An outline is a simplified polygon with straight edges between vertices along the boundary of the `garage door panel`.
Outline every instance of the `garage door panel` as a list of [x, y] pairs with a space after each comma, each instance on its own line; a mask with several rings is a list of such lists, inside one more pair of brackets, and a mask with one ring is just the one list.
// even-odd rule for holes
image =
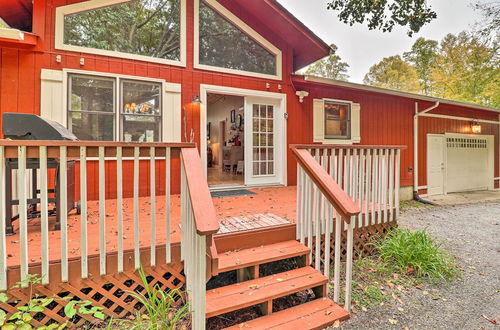
[[447, 137], [446, 182], [446, 188], [447, 192], [455, 192], [479, 190], [486, 190], [489, 186], [490, 176], [489, 151], [488, 140], [485, 138], [461, 137]]

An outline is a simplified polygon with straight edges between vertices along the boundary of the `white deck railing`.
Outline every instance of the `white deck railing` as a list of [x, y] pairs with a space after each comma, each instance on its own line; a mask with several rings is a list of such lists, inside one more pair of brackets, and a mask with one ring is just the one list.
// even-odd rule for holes
[[[65, 282], [74, 277], [88, 278], [90, 273], [103, 275], [125, 271], [124, 251], [133, 249], [135, 270], [146, 264], [153, 267], [159, 263], [168, 263], [172, 262], [171, 231], [171, 196], [172, 178], [177, 177], [176, 183], [181, 182], [182, 215], [181, 243], [182, 257], [185, 263], [188, 292], [193, 312], [193, 325], [195, 329], [204, 328], [205, 312], [204, 308], [207, 258], [216, 258], [208, 247], [212, 244], [212, 234], [218, 231], [218, 222], [196, 147], [192, 144], [136, 143], [49, 141], [16, 141], [0, 140], [0, 291], [8, 290], [8, 285], [26, 279], [34, 260], [30, 259], [33, 249], [40, 249], [40, 267], [43, 285], [53, 280], [49, 277], [51, 266], [60, 267], [60, 276], [56, 279]], [[6, 186], [6, 162], [9, 158], [17, 160], [17, 198], [19, 202], [18, 245], [7, 244], [5, 204]], [[71, 247], [80, 250], [79, 254], [70, 254], [67, 203], [68, 170], [67, 163], [75, 160], [80, 173], [74, 177], [79, 186], [81, 209], [78, 227], [70, 230], [79, 230], [79, 244], [72, 242]], [[28, 213], [27, 160], [39, 162], [38, 176], [40, 227], [40, 241], [31, 241], [28, 230]], [[48, 208], [49, 192], [48, 178], [53, 174], [46, 164], [54, 158], [59, 163], [60, 203], [60, 236], [57, 243], [49, 233], [49, 212]], [[89, 174], [97, 169], [98, 174], [98, 232], [89, 232], [89, 182], [96, 182]], [[131, 215], [133, 224], [127, 228], [129, 235], [125, 236], [124, 217], [124, 176], [133, 175], [133, 211]], [[106, 189], [116, 178], [116, 232], [107, 230], [106, 197]], [[140, 189], [149, 180], [149, 196], [141, 197], [147, 199], [150, 209], [144, 211], [149, 213], [150, 238], [141, 236], [140, 229], [145, 223], [140, 208]], [[9, 278], [8, 250], [18, 255], [16, 278]], [[150, 249], [149, 261], [141, 260], [141, 241], [147, 241]], [[165, 260], [158, 260], [156, 255], [159, 239], [165, 246]], [[172, 171], [170, 164], [173, 158], [181, 159], [181, 173]], [[99, 258], [98, 266], [89, 272], [89, 255]], [[81, 265], [80, 271], [75, 273], [74, 267], [69, 267], [69, 263], [77, 259]], [[140, 162], [150, 162], [147, 175], [140, 168]], [[133, 163], [133, 170], [124, 174], [124, 162]], [[157, 203], [158, 198], [165, 198], [165, 204], [161, 212]], [[89, 236], [98, 237], [98, 243], [90, 247]], [[111, 252], [118, 256], [116, 263], [108, 263]], [[60, 252], [58, 258], [49, 250], [57, 245]], [[109, 239], [116, 243], [115, 251], [109, 251]], [[164, 197], [156, 197], [160, 187], [164, 187]], [[158, 230], [161, 226], [164, 233], [165, 237], [159, 237]], [[108, 269], [110, 264], [116, 265], [114, 269]], [[116, 165], [116, 170], [109, 170]]]
[[[333, 264], [334, 290], [334, 301], [339, 303], [340, 291], [341, 253], [340, 248], [342, 228], [347, 231], [345, 310], [350, 312], [351, 306], [352, 265], [353, 253], [353, 237], [354, 229], [397, 219], [399, 212], [399, 185], [400, 147], [377, 147], [318, 145], [291, 146], [298, 163], [297, 192], [297, 238], [302, 243], [306, 243], [311, 250], [311, 256], [314, 241], [314, 260], [310, 259], [316, 269], [321, 270], [322, 265], [325, 276], [330, 276], [331, 255], [330, 250], [331, 236], [334, 232], [335, 247]], [[324, 259], [321, 258], [321, 248], [324, 244]]]

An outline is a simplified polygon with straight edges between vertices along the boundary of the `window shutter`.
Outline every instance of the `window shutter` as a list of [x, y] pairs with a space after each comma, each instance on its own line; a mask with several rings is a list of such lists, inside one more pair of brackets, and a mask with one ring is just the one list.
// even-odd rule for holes
[[41, 117], [47, 119], [55, 121], [66, 127], [67, 126], [66, 119], [66, 115], [64, 111], [63, 80], [63, 71], [57, 70], [42, 69], [41, 74], [41, 94], [40, 113]]
[[314, 99], [313, 104], [313, 138], [314, 142], [323, 142], [324, 138], [325, 117], [324, 116], [324, 100], [322, 99]]
[[165, 81], [164, 85], [165, 95], [163, 105], [163, 142], [181, 142], [181, 126], [182, 128], [181, 119], [181, 110], [182, 106], [181, 97], [181, 85], [173, 83], [166, 83]]
[[352, 103], [351, 108], [351, 139], [353, 143], [360, 143], [361, 141], [360, 128], [360, 104], [356, 103]]

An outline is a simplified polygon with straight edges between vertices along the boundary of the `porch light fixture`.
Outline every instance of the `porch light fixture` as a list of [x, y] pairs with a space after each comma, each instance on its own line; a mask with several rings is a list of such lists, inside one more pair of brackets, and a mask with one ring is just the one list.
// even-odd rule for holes
[[199, 96], [197, 95], [192, 101], [192, 103], [197, 104], [201, 104], [202, 102]]
[[299, 98], [299, 102], [302, 103], [303, 103], [305, 97], [309, 96], [309, 92], [305, 91], [297, 91], [296, 94]]
[[473, 120], [471, 123], [471, 129], [472, 133], [476, 134], [480, 134], [481, 132], [481, 126], [478, 122], [477, 120]]

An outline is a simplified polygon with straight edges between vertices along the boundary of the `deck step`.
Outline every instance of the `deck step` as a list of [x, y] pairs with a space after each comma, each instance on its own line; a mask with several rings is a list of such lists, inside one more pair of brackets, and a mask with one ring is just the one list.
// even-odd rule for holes
[[306, 255], [310, 252], [310, 249], [302, 244], [294, 240], [281, 242], [237, 251], [230, 251], [219, 255], [219, 272], [224, 272], [262, 264], [284, 259], [289, 258]]
[[206, 317], [208, 318], [251, 306], [267, 302], [272, 302], [273, 299], [282, 297], [308, 289], [315, 288], [324, 287], [328, 280], [325, 276], [311, 267], [308, 266], [269, 276], [255, 279], [207, 291], [206, 302]]
[[349, 318], [349, 314], [342, 308], [336, 304], [331, 300], [327, 298], [321, 298], [309, 302], [249, 321], [226, 329], [236, 330], [241, 329], [272, 329], [276, 330], [281, 329], [285, 330], [296, 329], [323, 329], [333, 324], [337, 321], [343, 321]]

